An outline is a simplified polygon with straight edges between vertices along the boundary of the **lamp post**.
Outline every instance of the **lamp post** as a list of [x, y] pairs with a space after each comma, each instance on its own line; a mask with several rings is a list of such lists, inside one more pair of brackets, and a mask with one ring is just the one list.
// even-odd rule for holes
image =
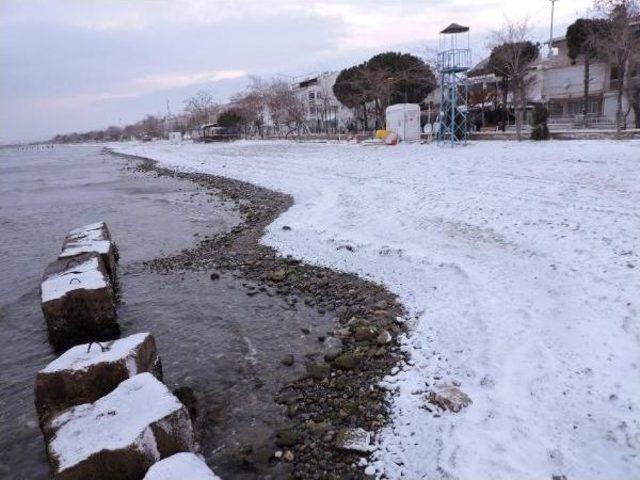
[[553, 54], [553, 37], [554, 19], [555, 3], [559, 0], [550, 0], [551, 4], [551, 15], [550, 32], [549, 47], [548, 54], [548, 58], [552, 58]]

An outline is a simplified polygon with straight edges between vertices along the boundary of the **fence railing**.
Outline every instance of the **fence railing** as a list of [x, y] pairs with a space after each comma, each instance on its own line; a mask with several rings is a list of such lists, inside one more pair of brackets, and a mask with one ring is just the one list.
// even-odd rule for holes
[[463, 71], [469, 69], [471, 66], [471, 50], [467, 49], [452, 49], [444, 51], [438, 53], [437, 58], [438, 70], [446, 72], [449, 71]]

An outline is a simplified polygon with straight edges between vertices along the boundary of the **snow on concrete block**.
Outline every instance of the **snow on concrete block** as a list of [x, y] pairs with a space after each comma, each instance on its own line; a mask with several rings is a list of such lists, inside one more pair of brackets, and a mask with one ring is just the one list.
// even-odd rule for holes
[[59, 352], [77, 344], [95, 340], [105, 340], [113, 338], [118, 334], [119, 328], [116, 318], [113, 288], [101, 257], [95, 253], [84, 253], [72, 258], [56, 260], [46, 268], [41, 287], [42, 310], [47, 324], [49, 336], [55, 350]]
[[149, 468], [157, 461], [180, 452], [193, 451], [195, 447], [193, 428], [187, 410], [167, 388], [150, 373], [142, 373], [122, 382], [114, 391], [93, 403], [83, 404], [70, 409], [51, 419], [51, 427], [54, 434], [47, 446], [55, 480], [79, 480], [83, 479], [104, 480], [116, 479], [123, 480], [141, 480]]
[[161, 461], [153, 465], [148, 471], [143, 480], [220, 480], [220, 478], [213, 473], [202, 459], [196, 454], [183, 452], [176, 454]]
[[344, 428], [338, 432], [336, 439], [336, 447], [340, 449], [354, 452], [369, 453], [371, 450], [371, 434], [363, 429], [361, 428]]
[[59, 257], [61, 259], [70, 258], [83, 253], [96, 253], [101, 256], [108, 274], [114, 284], [116, 280], [117, 253], [108, 228], [105, 222], [98, 222], [93, 224], [87, 225], [70, 231], [63, 243], [62, 251]]
[[149, 372], [160, 375], [159, 361], [154, 337], [148, 333], [139, 333], [128, 337], [103, 344], [84, 344], [71, 348], [58, 358], [49, 364], [37, 374], [35, 388], [35, 402], [41, 427], [45, 425], [48, 418], [55, 414], [74, 406], [95, 401], [114, 390], [121, 382], [140, 373]]
[[428, 396], [427, 401], [432, 404], [439, 406], [442, 410], [448, 410], [452, 412], [457, 413], [472, 403], [471, 399], [465, 392], [454, 386], [445, 384], [445, 385], [436, 386], [434, 391], [431, 391]]

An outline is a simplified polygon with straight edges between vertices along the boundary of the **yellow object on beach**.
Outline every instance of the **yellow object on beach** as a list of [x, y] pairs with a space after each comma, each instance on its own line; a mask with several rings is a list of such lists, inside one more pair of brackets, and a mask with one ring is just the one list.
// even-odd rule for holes
[[375, 134], [375, 138], [380, 140], [384, 140], [393, 132], [386, 130], [377, 130]]

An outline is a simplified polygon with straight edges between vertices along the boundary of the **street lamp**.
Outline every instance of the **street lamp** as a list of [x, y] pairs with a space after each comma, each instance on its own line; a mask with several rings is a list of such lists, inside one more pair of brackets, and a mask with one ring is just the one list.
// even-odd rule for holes
[[555, 3], [559, 0], [550, 0], [551, 4], [551, 15], [550, 34], [549, 47], [548, 54], [548, 58], [552, 58], [553, 54], [553, 37], [554, 19]]

